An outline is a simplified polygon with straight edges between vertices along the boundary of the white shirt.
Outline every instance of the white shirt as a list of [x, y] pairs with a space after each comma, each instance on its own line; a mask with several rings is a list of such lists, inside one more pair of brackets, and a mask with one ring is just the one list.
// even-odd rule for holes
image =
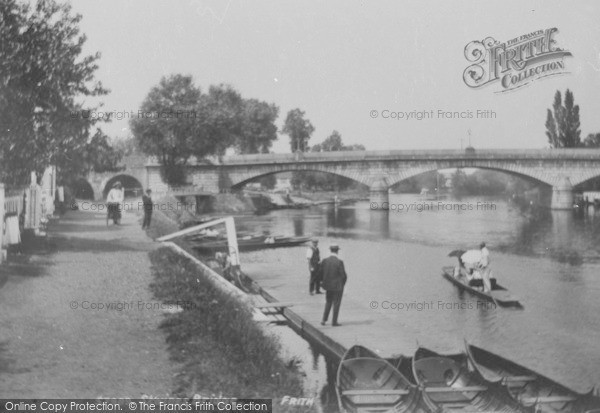
[[124, 197], [123, 190], [120, 190], [116, 188], [112, 188], [109, 192], [107, 198], [107, 203], [121, 203], [124, 201]]
[[490, 261], [489, 254], [489, 250], [486, 248], [488, 247], [485, 247], [481, 249], [481, 258], [480, 263], [479, 263], [481, 267], [486, 267], [489, 265]]
[[313, 254], [313, 248], [311, 247], [310, 246], [307, 250], [306, 257], [309, 261], [312, 258]]

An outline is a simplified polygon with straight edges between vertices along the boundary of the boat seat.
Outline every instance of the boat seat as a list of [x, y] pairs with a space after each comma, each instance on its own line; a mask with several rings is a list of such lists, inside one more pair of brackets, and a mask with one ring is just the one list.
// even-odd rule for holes
[[529, 382], [536, 381], [538, 377], [534, 376], [508, 376], [504, 378], [504, 382], [508, 383], [521, 382]]
[[474, 392], [487, 391], [489, 387], [483, 386], [466, 386], [462, 387], [425, 387], [425, 392], [430, 393], [440, 393], [461, 392]]
[[569, 402], [577, 400], [577, 397], [571, 396], [546, 396], [544, 397], [526, 397], [519, 400], [523, 403], [529, 404], [540, 403], [552, 403]]
[[372, 395], [406, 395], [410, 394], [410, 390], [398, 389], [368, 389], [364, 390], [348, 390], [342, 391], [342, 394], [346, 396]]
[[441, 385], [446, 385], [454, 382], [459, 374], [461, 369], [457, 362], [447, 357], [429, 357], [414, 361], [414, 368], [416, 379], [424, 384]]
[[[469, 286], [474, 287], [483, 287], [483, 279], [471, 279], [469, 282]], [[491, 288], [493, 291], [496, 287], [496, 285], [497, 283], [495, 278], [490, 278]]]

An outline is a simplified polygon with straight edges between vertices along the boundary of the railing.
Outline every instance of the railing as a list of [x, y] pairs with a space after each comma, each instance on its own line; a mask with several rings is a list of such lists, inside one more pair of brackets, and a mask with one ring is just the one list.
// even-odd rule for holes
[[[43, 215], [42, 189], [39, 185], [34, 185], [18, 191], [19, 194], [7, 196], [4, 197], [3, 206], [3, 210], [0, 218], [4, 221], [5, 215], [14, 214], [18, 216], [24, 215], [24, 229], [38, 229]], [[1, 190], [4, 191], [3, 187]]]
[[15, 195], [5, 198], [4, 203], [4, 214], [14, 213], [20, 216], [23, 210], [24, 200], [25, 193], [21, 195]]
[[[288, 163], [299, 162], [325, 162], [395, 160], [445, 160], [474, 159], [509, 160], [535, 159], [546, 160], [600, 160], [600, 149], [573, 148], [561, 149], [547, 148], [545, 149], [486, 149], [462, 150], [456, 149], [434, 150], [393, 150], [359, 151], [309, 152], [274, 154], [264, 154], [232, 155], [219, 158], [213, 157], [200, 161], [191, 158], [187, 165], [194, 167], [213, 167], [221, 165], [256, 164]], [[155, 158], [150, 158], [145, 166], [161, 166]]]

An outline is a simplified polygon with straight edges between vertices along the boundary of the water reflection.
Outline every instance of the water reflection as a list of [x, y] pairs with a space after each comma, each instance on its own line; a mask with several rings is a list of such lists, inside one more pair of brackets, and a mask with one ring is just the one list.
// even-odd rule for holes
[[327, 384], [321, 389], [320, 396], [320, 400], [323, 411], [328, 412], [335, 413], [339, 413], [339, 408], [335, 386], [336, 381], [337, 371], [338, 364], [331, 361], [325, 358], [326, 362], [326, 368]]
[[303, 216], [301, 215], [296, 215], [292, 218], [294, 230], [294, 236], [303, 236], [305, 232], [304, 229], [305, 220]]
[[320, 352], [318, 350], [313, 344], [309, 342], [309, 346], [312, 357], [312, 369], [314, 370], [318, 370]]
[[381, 238], [386, 239], [390, 238], [389, 212], [388, 210], [370, 210], [370, 218], [369, 227], [370, 231], [374, 233], [379, 234]]
[[357, 223], [356, 210], [355, 208], [341, 207], [337, 207], [330, 205], [327, 210], [327, 226], [331, 228], [340, 228], [344, 229], [356, 227]]

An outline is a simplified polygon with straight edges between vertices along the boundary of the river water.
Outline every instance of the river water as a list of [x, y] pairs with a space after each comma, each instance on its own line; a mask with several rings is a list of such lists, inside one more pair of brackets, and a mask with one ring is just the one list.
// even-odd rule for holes
[[[485, 241], [491, 253], [493, 271], [499, 282], [520, 298], [524, 310], [503, 309], [471, 311], [409, 311], [398, 314], [418, 341], [440, 352], [458, 351], [464, 338], [480, 346], [524, 364], [577, 390], [584, 391], [600, 383], [600, 210], [579, 217], [568, 211], [527, 211], [506, 200], [480, 197], [457, 200], [424, 200], [419, 195], [390, 195], [390, 211], [372, 210], [369, 201], [335, 207], [328, 205], [302, 210], [279, 210], [260, 216], [235, 218], [238, 229], [253, 232], [267, 231], [275, 235], [305, 235], [319, 237], [322, 256], [330, 242], [341, 244], [341, 257], [345, 262], [349, 277], [348, 286], [359, 290], [371, 299], [394, 302], [474, 302], [474, 297], [462, 293], [440, 276], [440, 266], [456, 264], [456, 259], [446, 257], [451, 250], [476, 248], [481, 241]], [[333, 372], [324, 358], [306, 342], [289, 332], [281, 330], [280, 335], [306, 375], [307, 394], [317, 395], [328, 411], [334, 410]], [[289, 264], [290, 271], [308, 279], [303, 247], [246, 252], [241, 255], [241, 262], [278, 263]]]

